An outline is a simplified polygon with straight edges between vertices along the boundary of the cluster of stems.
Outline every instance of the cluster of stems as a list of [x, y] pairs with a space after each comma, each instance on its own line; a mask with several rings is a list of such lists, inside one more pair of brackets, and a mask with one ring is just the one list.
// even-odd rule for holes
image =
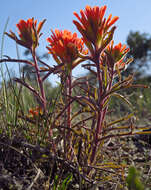
[[[75, 156], [81, 167], [85, 164], [85, 158], [87, 158], [86, 166], [95, 165], [98, 161], [100, 150], [100, 144], [103, 144], [104, 140], [110, 139], [112, 137], [124, 136], [133, 134], [133, 128], [131, 124], [127, 127], [119, 128], [113, 125], [119, 123], [124, 120], [128, 120], [132, 115], [107, 124], [106, 117], [111, 96], [121, 97], [125, 102], [130, 103], [127, 99], [119, 94], [119, 91], [131, 87], [138, 87], [138, 85], [132, 85], [133, 79], [132, 75], [122, 80], [121, 74], [132, 59], [126, 60], [125, 56], [129, 49], [124, 45], [119, 44], [115, 46], [113, 44], [113, 35], [116, 28], [113, 24], [117, 21], [118, 17], [111, 18], [111, 14], [107, 19], [103, 18], [106, 8], [106, 6], [100, 8], [96, 7], [92, 8], [87, 5], [85, 11], [81, 11], [81, 17], [76, 13], [74, 13], [80, 22], [74, 21], [74, 23], [81, 34], [83, 38], [78, 38], [76, 33], [73, 34], [66, 30], [62, 31], [56, 30], [52, 34], [47, 40], [50, 44], [47, 48], [58, 65], [51, 67], [42, 61], [40, 61], [43, 65], [43, 70], [39, 67], [36, 54], [36, 48], [39, 44], [40, 31], [45, 20], [39, 23], [38, 28], [36, 28], [37, 20], [35, 22], [33, 18], [26, 21], [22, 20], [17, 25], [19, 32], [19, 38], [10, 30], [10, 34], [5, 33], [11, 38], [21, 45], [30, 50], [33, 60], [33, 61], [13, 59], [9, 58], [0, 60], [0, 62], [18, 62], [28, 64], [33, 68], [36, 75], [39, 90], [37, 90], [22, 79], [17, 78], [14, 80], [29, 89], [38, 101], [39, 106], [42, 110], [44, 116], [51, 116], [51, 122], [48, 122], [49, 136], [53, 145], [54, 152], [57, 153], [57, 145], [54, 143], [63, 142], [65, 158], [70, 158], [71, 161], [75, 160]], [[54, 109], [52, 114], [49, 111], [49, 103], [46, 99], [44, 87], [44, 81], [52, 74], [59, 74], [62, 88], [62, 93], [63, 105], [61, 110]], [[92, 87], [86, 77], [79, 78], [73, 81], [72, 70], [83, 61], [90, 63], [86, 63], [82, 66], [88, 69], [94, 76], [96, 80], [96, 84]], [[79, 119], [83, 113], [89, 115], [83, 118], [75, 124], [73, 121], [77, 117]], [[54, 128], [60, 132], [57, 138], [53, 138], [53, 134]], [[73, 113], [72, 107], [74, 103], [78, 104], [77, 112]], [[122, 129], [130, 130], [125, 133], [119, 132]], [[74, 95], [73, 91], [79, 89], [78, 93]], [[110, 132], [117, 131], [114, 135]], [[39, 75], [43, 72], [44, 76]]]

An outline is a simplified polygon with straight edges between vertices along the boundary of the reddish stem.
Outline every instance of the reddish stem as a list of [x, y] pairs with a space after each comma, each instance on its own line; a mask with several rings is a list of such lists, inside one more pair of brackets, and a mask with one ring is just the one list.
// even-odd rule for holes
[[[97, 68], [97, 77], [99, 85], [98, 101], [98, 105], [99, 109], [97, 115], [97, 121], [95, 134], [94, 139], [94, 146], [92, 148], [92, 152], [90, 160], [91, 164], [95, 161], [97, 151], [99, 144], [99, 139], [100, 135], [102, 132], [103, 123], [104, 121], [108, 106], [104, 108], [103, 106], [105, 102], [106, 98], [106, 95], [104, 99], [101, 97], [103, 97], [102, 94], [104, 93], [103, 86], [103, 78], [100, 66], [99, 55], [96, 54], [94, 60], [95, 63]], [[112, 75], [109, 85], [109, 91], [112, 86], [113, 74], [113, 70], [111, 74]], [[107, 98], [109, 98], [108, 96]]]
[[[68, 99], [67, 97], [68, 104], [70, 102], [70, 98], [72, 93], [71, 82], [72, 78], [71, 80], [72, 71], [71, 71], [68, 76], [67, 79], [67, 86], [68, 90], [67, 88], [67, 93]], [[67, 122], [68, 128], [71, 128], [71, 104], [69, 104], [67, 111]]]
[[35, 71], [36, 69], [37, 81], [39, 86], [42, 99], [43, 106], [43, 110], [46, 111], [46, 99], [44, 90], [43, 85], [43, 84], [42, 80], [40, 76], [40, 72], [38, 66], [37, 59], [35, 53], [35, 51], [33, 50], [31, 50], [32, 55], [34, 63]]
[[90, 163], [93, 163], [95, 161], [96, 153], [98, 148], [99, 142], [99, 137], [102, 131], [103, 123], [105, 116], [106, 112], [106, 108], [105, 110], [101, 109], [100, 109], [98, 113], [97, 123], [94, 139], [94, 145], [92, 149], [92, 153], [90, 161]]

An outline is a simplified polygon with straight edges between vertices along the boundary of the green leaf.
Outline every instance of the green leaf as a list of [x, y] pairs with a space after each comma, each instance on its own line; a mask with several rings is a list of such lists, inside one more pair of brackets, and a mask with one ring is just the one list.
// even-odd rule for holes
[[104, 102], [103, 107], [104, 108], [107, 106], [110, 100], [110, 96], [109, 98], [106, 98], [108, 99]]
[[[113, 38], [114, 32], [116, 28], [116, 26], [113, 26], [109, 32], [106, 32], [104, 36], [103, 35], [104, 40], [103, 38], [104, 42], [103, 40], [103, 46], [102, 43], [100, 44], [99, 51], [100, 52], [104, 49], [105, 49], [108, 44], [110, 43]], [[107, 36], [106, 38], [104, 37]]]
[[126, 99], [127, 98], [122, 95], [117, 93], [113, 93], [112, 96], [114, 96], [123, 100], [123, 102], [124, 102], [130, 106], [132, 108], [133, 108], [132, 104]]
[[66, 190], [67, 188], [67, 187], [71, 181], [73, 176], [71, 175], [73, 174], [69, 174], [64, 180], [61, 187], [58, 189], [62, 190]]
[[129, 190], [144, 190], [144, 187], [140, 179], [139, 174], [135, 167], [133, 166], [132, 165], [129, 169], [129, 171], [128, 175], [126, 179], [128, 187]]
[[59, 180], [58, 181], [59, 176], [57, 175], [56, 175], [54, 180], [53, 189], [53, 190], [57, 190], [57, 188]]
[[122, 81], [119, 82], [114, 85], [112, 89], [116, 89], [119, 85], [121, 85], [125, 83], [129, 83], [132, 82], [133, 78], [132, 74], [131, 76], [130, 74], [127, 78]]
[[133, 116], [135, 115], [132, 113], [128, 115], [117, 120], [110, 122], [112, 123], [107, 124], [107, 127], [114, 125], [120, 122], [125, 121], [129, 119]]
[[99, 89], [95, 88], [94, 89], [94, 96], [96, 101], [98, 99], [98, 95], [97, 90]]
[[129, 58], [128, 60], [127, 58], [126, 65], [129, 65], [132, 61], [133, 63], [133, 58]]
[[107, 71], [108, 68], [107, 63], [104, 68], [104, 84], [106, 89], [108, 82], [108, 76], [107, 78], [108, 74], [108, 69]]
[[142, 135], [140, 134], [146, 135], [150, 135], [151, 133], [151, 131], [140, 131], [133, 133], [138, 135], [139, 134]]
[[118, 76], [120, 83], [122, 79], [121, 75], [121, 72], [118, 66], [115, 66]]

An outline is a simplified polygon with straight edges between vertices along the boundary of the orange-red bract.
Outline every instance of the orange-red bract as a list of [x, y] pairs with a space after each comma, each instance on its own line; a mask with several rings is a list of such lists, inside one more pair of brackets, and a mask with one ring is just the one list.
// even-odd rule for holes
[[39, 38], [41, 35], [40, 31], [43, 25], [46, 20], [45, 19], [37, 25], [39, 26], [37, 27], [36, 28], [37, 24], [37, 20], [34, 20], [34, 18], [31, 19], [31, 18], [26, 21], [24, 20], [20, 20], [18, 24], [16, 24], [16, 25], [18, 29], [18, 33], [20, 38], [17, 38], [17, 37], [11, 30], [10, 33], [6, 33], [9, 37], [13, 39], [19, 44], [29, 49], [34, 48], [36, 48], [38, 46], [38, 42]]
[[[75, 20], [73, 22], [76, 26], [80, 33], [82, 34], [84, 41], [89, 49], [90, 49], [90, 52], [93, 48], [93, 46], [97, 49], [99, 49], [103, 43], [104, 37], [105, 39], [109, 28], [118, 20], [118, 17], [116, 16], [112, 18], [112, 15], [110, 14], [107, 20], [104, 16], [106, 10], [106, 6], [99, 7], [97, 6], [93, 7], [87, 6], [86, 7], [84, 11], [82, 10], [80, 11], [81, 17], [75, 12], [74, 11], [74, 15], [75, 15], [79, 21], [79, 22]], [[114, 29], [113, 31], [112, 27], [110, 31], [114, 32]]]
[[84, 49], [84, 41], [83, 43], [82, 39], [78, 38], [76, 33], [73, 33], [73, 34], [69, 31], [67, 30], [59, 31], [57, 28], [54, 32], [52, 29], [52, 34], [47, 40], [49, 43], [48, 49], [50, 54], [52, 54], [54, 58], [58, 64], [61, 63], [70, 63], [70, 65], [74, 61], [79, 57], [79, 53], [86, 54], [87, 54], [87, 50]]
[[125, 67], [125, 64], [124, 59], [126, 55], [129, 51], [130, 49], [125, 46], [127, 45], [123, 45], [120, 43], [114, 46], [114, 41], [110, 41], [112, 42], [107, 46], [106, 51], [112, 58], [116, 66], [117, 66], [121, 69]]
[[39, 116], [43, 114], [42, 108], [38, 107], [30, 109], [29, 108], [30, 117], [34, 118]]

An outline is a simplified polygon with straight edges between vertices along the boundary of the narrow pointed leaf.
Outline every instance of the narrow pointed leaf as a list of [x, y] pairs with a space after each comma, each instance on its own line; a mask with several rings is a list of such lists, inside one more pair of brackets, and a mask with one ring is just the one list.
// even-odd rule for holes
[[127, 98], [122, 95], [117, 93], [113, 93], [112, 96], [115, 96], [123, 100], [123, 102], [124, 102], [130, 106], [132, 108], [133, 108], [132, 104], [130, 103], [132, 102], [130, 102], [126, 99]]
[[114, 125], [120, 122], [125, 121], [129, 119], [133, 116], [135, 115], [132, 113], [130, 114], [125, 117], [123, 117], [117, 120], [110, 122], [112, 123], [107, 124], [107, 127]]

